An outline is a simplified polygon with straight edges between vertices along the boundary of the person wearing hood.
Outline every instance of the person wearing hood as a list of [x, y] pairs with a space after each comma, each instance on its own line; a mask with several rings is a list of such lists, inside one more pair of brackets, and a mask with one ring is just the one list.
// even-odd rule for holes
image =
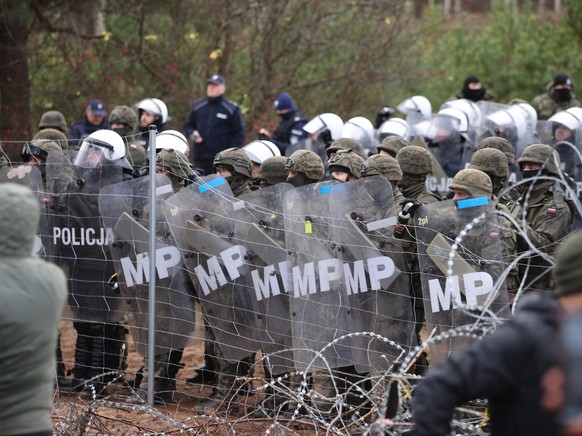
[[546, 120], [556, 113], [574, 107], [581, 107], [580, 102], [575, 98], [573, 82], [567, 73], [559, 73], [554, 78], [552, 82], [547, 85], [547, 91], [537, 96], [532, 100], [531, 104], [535, 109], [538, 116], [538, 120]]
[[183, 126], [186, 136], [193, 142], [193, 156], [195, 168], [201, 171], [204, 176], [214, 173], [214, 158], [216, 154], [229, 148], [235, 147], [240, 148], [245, 144], [245, 124], [239, 107], [237, 103], [225, 97], [226, 87], [226, 81], [222, 75], [213, 75], [207, 81], [207, 98], [198, 100], [194, 103], [191, 111]]
[[263, 128], [259, 129], [259, 139], [266, 139], [276, 144], [280, 150], [282, 155], [285, 151], [289, 145], [295, 144], [299, 141], [307, 137], [307, 132], [302, 128], [307, 124], [308, 120], [300, 113], [291, 96], [287, 93], [280, 93], [274, 103], [274, 107], [278, 116], [281, 120], [278, 126], [272, 133]]
[[15, 434], [47, 436], [52, 434], [52, 425], [50, 412], [55, 381], [56, 353], [58, 326], [67, 296], [66, 277], [60, 268], [33, 255], [33, 248], [39, 224], [40, 214], [39, 202], [29, 188], [11, 183], [2, 183], [0, 187], [0, 222], [2, 226], [0, 233], [0, 290], [2, 297], [0, 320], [0, 421], [3, 434]]
[[482, 86], [480, 79], [477, 76], [471, 75], [464, 80], [463, 87], [455, 97], [454, 99], [467, 99], [476, 102], [483, 100], [484, 101], [491, 101], [495, 99], [495, 96]]

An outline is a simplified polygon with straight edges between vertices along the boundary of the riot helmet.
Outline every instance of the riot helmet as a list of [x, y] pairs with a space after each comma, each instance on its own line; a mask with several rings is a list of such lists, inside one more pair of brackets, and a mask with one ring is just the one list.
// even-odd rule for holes
[[421, 114], [424, 118], [428, 118], [432, 112], [432, 106], [430, 102], [426, 97], [419, 95], [408, 98], [399, 104], [397, 106], [398, 111], [406, 115], [414, 114], [416, 113]]
[[185, 136], [181, 132], [174, 130], [164, 130], [166, 131], [159, 132], [156, 136], [156, 152], [165, 149], [176, 150], [188, 157], [190, 149], [188, 142]]
[[412, 134], [411, 129], [406, 120], [399, 118], [391, 118], [386, 121], [382, 124], [378, 130], [378, 140], [382, 141], [386, 138], [392, 136], [396, 136], [404, 139], [409, 141]]
[[271, 157], [277, 156], [281, 156], [280, 150], [273, 142], [266, 140], [254, 140], [242, 148], [242, 151], [244, 151], [253, 163], [260, 165], [267, 159]]
[[357, 140], [361, 145], [367, 155], [373, 154], [376, 152], [375, 147], [375, 142], [374, 127], [371, 121], [364, 117], [358, 116], [350, 119], [343, 125], [341, 136], [343, 138], [349, 138]]
[[167, 105], [161, 100], [156, 98], [146, 98], [137, 103], [136, 108], [137, 108], [139, 117], [141, 117], [142, 112], [145, 111], [153, 115], [155, 118], [154, 124], [158, 127], [165, 125], [171, 118], [168, 113]]
[[102, 129], [95, 132], [84, 138], [78, 153], [74, 161], [74, 165], [86, 168], [97, 168], [103, 165], [112, 164], [120, 166], [127, 169], [133, 169], [125, 157], [126, 150], [124, 141], [119, 134], [111, 130]]
[[316, 135], [327, 145], [340, 138], [344, 124], [342, 119], [338, 115], [331, 113], [325, 113], [318, 115], [309, 121], [302, 129], [311, 135]]

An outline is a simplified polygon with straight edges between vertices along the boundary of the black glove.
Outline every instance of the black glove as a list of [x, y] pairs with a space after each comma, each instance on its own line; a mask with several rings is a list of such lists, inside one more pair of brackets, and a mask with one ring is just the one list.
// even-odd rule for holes
[[406, 199], [399, 203], [400, 206], [402, 206], [401, 214], [405, 216], [407, 215], [410, 216], [414, 216], [415, 213], [418, 208], [422, 206], [422, 203], [415, 199]]
[[395, 112], [393, 108], [392, 108], [387, 105], [383, 106], [383, 108], [382, 106], [376, 116], [375, 127], [377, 129], [381, 126], [383, 122], [390, 118]]
[[257, 136], [258, 139], [261, 140], [272, 140], [270, 139], [272, 138], [267, 135], [260, 133], [258, 133]]

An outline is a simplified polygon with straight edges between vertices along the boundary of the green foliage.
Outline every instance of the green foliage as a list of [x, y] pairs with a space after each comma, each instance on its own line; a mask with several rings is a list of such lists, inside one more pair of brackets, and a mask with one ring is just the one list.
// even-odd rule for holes
[[432, 70], [432, 79], [427, 81], [424, 92], [431, 101], [441, 103], [459, 91], [465, 77], [472, 74], [479, 76], [485, 86], [496, 95], [498, 101], [504, 103], [517, 97], [530, 101], [534, 96], [545, 91], [546, 86], [557, 72], [566, 71], [572, 76], [574, 83], [582, 83], [582, 77], [579, 73], [582, 61], [578, 48], [578, 40], [572, 28], [563, 21], [557, 24], [542, 21], [530, 11], [526, 10], [519, 14], [514, 14], [509, 7], [500, 6], [488, 16], [488, 24], [479, 26], [474, 22], [474, 18], [468, 18], [453, 26], [448, 33], [439, 38], [426, 52], [421, 62], [422, 68]]

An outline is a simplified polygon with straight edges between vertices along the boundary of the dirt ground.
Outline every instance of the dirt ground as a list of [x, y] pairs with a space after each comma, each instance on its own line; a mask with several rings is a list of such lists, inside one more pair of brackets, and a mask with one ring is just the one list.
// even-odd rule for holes
[[[237, 407], [227, 415], [223, 413], [208, 417], [196, 416], [196, 407], [211, 394], [212, 387], [185, 383], [186, 379], [195, 375], [195, 368], [202, 365], [204, 328], [200, 319], [187, 347], [185, 348], [182, 360], [185, 366], [177, 375], [177, 388], [173, 404], [157, 405], [151, 409], [145, 403], [132, 400], [132, 391], [121, 383], [117, 383], [108, 387], [108, 396], [97, 401], [77, 394], [56, 392], [52, 410], [54, 435], [128, 435], [189, 433], [217, 435], [232, 434], [252, 435], [263, 434], [270, 429], [270, 434], [313, 434], [313, 423], [296, 420], [283, 428], [272, 427], [273, 420], [268, 418], [262, 419], [253, 417], [255, 406], [263, 396], [261, 392], [248, 396], [238, 396]], [[74, 367], [74, 354], [76, 335], [69, 313], [65, 311], [60, 326], [63, 357], [67, 371]], [[128, 367], [126, 373], [126, 378], [132, 378], [134, 373], [143, 365], [143, 357], [136, 352], [135, 347], [129, 334], [128, 343]], [[260, 381], [255, 381], [254, 386], [260, 386]], [[260, 373], [254, 375], [261, 377]]]

